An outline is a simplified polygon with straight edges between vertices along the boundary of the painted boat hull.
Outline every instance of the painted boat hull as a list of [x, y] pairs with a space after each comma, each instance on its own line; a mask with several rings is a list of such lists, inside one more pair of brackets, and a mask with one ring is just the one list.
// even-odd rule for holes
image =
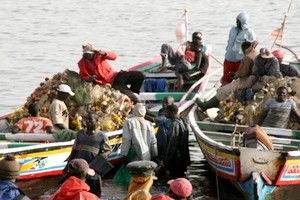
[[[236, 128], [236, 132], [244, 132], [247, 126], [239, 126], [235, 127], [234, 125], [198, 121], [197, 116], [197, 106], [194, 106], [189, 114], [190, 124], [200, 148], [210, 168], [221, 178], [229, 180], [239, 189], [246, 199], [254, 200], [255, 199], [273, 199], [277, 195], [283, 195], [291, 191], [298, 191], [289, 195], [292, 199], [298, 199], [291, 196], [300, 196], [300, 188], [300, 152], [298, 149], [300, 143], [299, 136], [300, 131], [293, 131], [285, 129], [265, 128], [265, 130], [272, 139], [275, 150], [267, 150], [238, 146], [241, 135], [235, 133], [233, 138], [232, 133]], [[235, 146], [231, 145], [235, 138]], [[279, 138], [283, 136], [287, 138]]]

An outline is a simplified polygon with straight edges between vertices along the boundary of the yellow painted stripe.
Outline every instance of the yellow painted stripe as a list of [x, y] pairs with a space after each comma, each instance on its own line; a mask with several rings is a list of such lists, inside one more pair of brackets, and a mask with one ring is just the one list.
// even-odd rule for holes
[[201, 144], [202, 148], [206, 149], [208, 151], [213, 154], [223, 157], [234, 160], [236, 160], [234, 161], [238, 160], [238, 156], [222, 152], [221, 152], [217, 150], [217, 151], [214, 149], [208, 146], [204, 143], [200, 141], [199, 141]]
[[122, 142], [122, 138], [113, 138], [115, 139], [110, 139], [109, 142], [110, 144], [121, 143]]
[[288, 160], [287, 159], [286, 164], [300, 164], [300, 159], [295, 159], [297, 160]]
[[17, 160], [18, 159], [22, 159], [30, 157], [44, 157], [50, 155], [64, 153], [71, 152], [72, 148], [73, 147], [66, 147], [68, 148], [64, 148], [55, 150], [44, 151], [40, 152], [32, 153], [21, 155], [16, 155]]

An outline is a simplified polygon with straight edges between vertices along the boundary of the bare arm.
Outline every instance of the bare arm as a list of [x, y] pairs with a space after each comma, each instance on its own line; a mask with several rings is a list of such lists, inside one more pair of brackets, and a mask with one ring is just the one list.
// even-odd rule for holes
[[258, 123], [259, 126], [261, 126], [261, 125], [265, 119], [268, 113], [268, 109], [263, 109], [263, 110], [260, 116]]

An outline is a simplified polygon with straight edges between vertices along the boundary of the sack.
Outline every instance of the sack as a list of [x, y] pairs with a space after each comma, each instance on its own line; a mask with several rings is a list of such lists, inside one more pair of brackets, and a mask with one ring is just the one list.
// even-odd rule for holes
[[184, 79], [187, 80], [191, 80], [197, 78], [199, 78], [203, 76], [203, 73], [200, 71], [202, 70], [195, 69], [187, 71], [182, 74]]
[[113, 178], [113, 181], [114, 183], [129, 184], [131, 179], [131, 176], [128, 170], [125, 165], [126, 164], [122, 164], [117, 172]]
[[99, 175], [101, 175], [102, 178], [104, 176], [113, 168], [115, 167], [105, 158], [101, 155], [99, 155], [89, 164], [90, 168], [94, 169]]

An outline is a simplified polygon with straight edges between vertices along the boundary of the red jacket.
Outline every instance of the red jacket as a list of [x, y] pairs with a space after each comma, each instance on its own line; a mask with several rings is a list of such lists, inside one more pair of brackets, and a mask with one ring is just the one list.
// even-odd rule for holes
[[[117, 58], [117, 54], [113, 52], [105, 52], [108, 54], [105, 56], [99, 55], [95, 55], [93, 60], [90, 64], [82, 57], [80, 61], [78, 62], [79, 70], [79, 74], [83, 80], [88, 80], [92, 75], [96, 75], [97, 77], [95, 81], [99, 84], [104, 85], [107, 83], [112, 83], [115, 77], [117, 76], [118, 72], [114, 71], [114, 70], [107, 61], [108, 60], [114, 60]], [[93, 65], [93, 67], [90, 66]]]
[[66, 180], [56, 192], [56, 193], [52, 195], [49, 199], [50, 200], [100, 200], [100, 198], [93, 194], [89, 192], [90, 188], [84, 181], [74, 176], [71, 176]]

